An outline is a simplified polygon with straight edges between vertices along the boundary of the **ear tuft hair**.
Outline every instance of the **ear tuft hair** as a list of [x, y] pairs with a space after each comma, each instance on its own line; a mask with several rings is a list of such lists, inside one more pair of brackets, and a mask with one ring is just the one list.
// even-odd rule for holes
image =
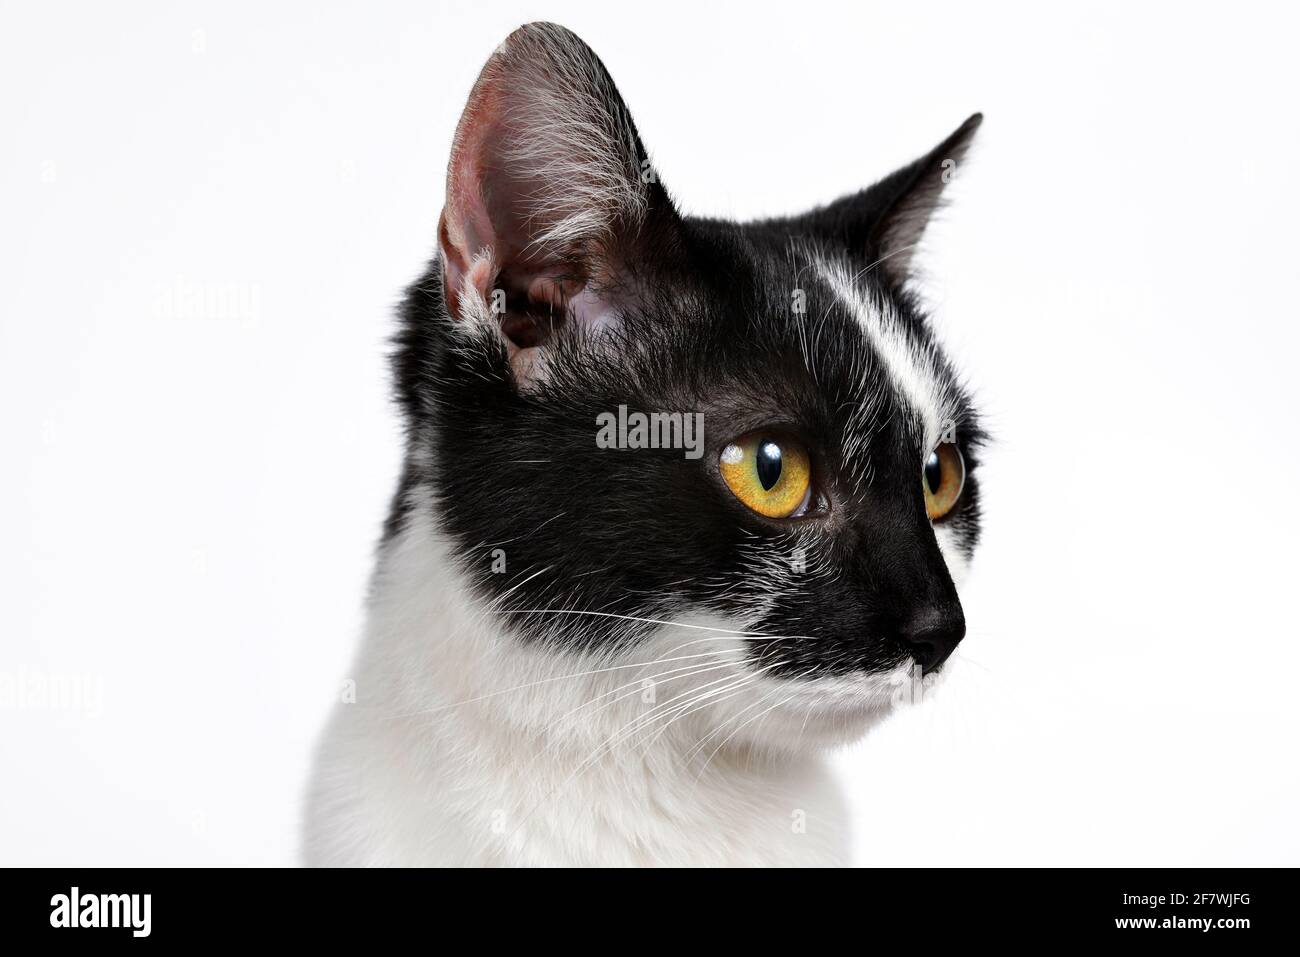
[[561, 325], [572, 322], [592, 326], [608, 324], [618, 309], [609, 292], [654, 209], [664, 213], [656, 222], [672, 221], [675, 213], [656, 177], [645, 175], [647, 161], [632, 118], [607, 71], [593, 51], [571, 31], [551, 23], [532, 23], [518, 29], [492, 54], [475, 83], [456, 132], [447, 178], [447, 197], [439, 230], [448, 306], [455, 320], [481, 318], [478, 300], [494, 302], [489, 324], [501, 334], [515, 370], [539, 367], [520, 352], [544, 345]]
[[608, 239], [615, 226], [636, 228], [646, 213], [647, 197], [640, 178], [643, 151], [634, 124], [610, 76], [592, 50], [572, 32], [552, 23], [534, 23], [518, 29], [502, 46], [485, 71], [489, 84], [500, 78], [516, 87], [503, 122], [518, 135], [507, 147], [506, 160], [539, 185], [529, 199], [529, 216], [544, 227], [533, 241], [541, 245], [567, 246], [593, 239]]
[[450, 239], [458, 248], [474, 250], [495, 240], [499, 261], [515, 256], [564, 258], [593, 243], [611, 243], [616, 232], [636, 231], [645, 216], [649, 198], [641, 173], [645, 155], [631, 117], [613, 81], [594, 52], [571, 31], [552, 23], [531, 23], [513, 32], [490, 57], [474, 86], [456, 132], [448, 171], [446, 223]]

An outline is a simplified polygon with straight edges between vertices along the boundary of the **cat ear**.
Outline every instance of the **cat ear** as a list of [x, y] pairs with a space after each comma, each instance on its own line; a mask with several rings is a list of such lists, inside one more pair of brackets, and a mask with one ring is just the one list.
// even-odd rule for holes
[[909, 278], [914, 253], [931, 218], [941, 204], [944, 187], [959, 175], [960, 168], [983, 118], [981, 114], [975, 113], [933, 150], [863, 191], [847, 197], [811, 214], [808, 224], [813, 232], [825, 235], [864, 255], [894, 283], [900, 284]]
[[587, 45], [567, 29], [550, 23], [531, 23], [513, 32], [489, 59], [474, 86], [456, 132], [447, 178], [447, 195], [439, 229], [447, 304], [454, 321], [488, 327], [503, 339], [514, 372], [521, 384], [542, 374], [545, 343], [563, 323], [577, 323], [596, 328], [616, 320], [621, 298], [628, 294], [624, 267], [641, 240], [677, 218], [665, 192], [656, 180], [627, 107], [601, 62]]

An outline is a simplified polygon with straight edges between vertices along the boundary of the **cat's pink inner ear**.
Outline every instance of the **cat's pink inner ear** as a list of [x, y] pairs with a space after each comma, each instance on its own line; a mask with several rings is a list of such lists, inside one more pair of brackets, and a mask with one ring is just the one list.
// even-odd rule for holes
[[439, 225], [439, 241], [443, 257], [448, 305], [453, 318], [461, 318], [461, 308], [466, 278], [486, 303], [490, 298], [490, 290], [496, 278], [489, 265], [503, 263], [506, 254], [499, 224], [494, 223], [486, 202], [483, 170], [491, 161], [491, 143], [499, 108], [492, 83], [480, 78], [458, 126], [448, 171], [446, 201]]
[[626, 277], [628, 263], [645, 256], [643, 237], [651, 232], [662, 239], [677, 220], [664, 191], [642, 176], [643, 152], [632, 119], [599, 59], [578, 37], [553, 24], [530, 24], [514, 32], [489, 59], [475, 84], [457, 128], [448, 171], [446, 200], [439, 228], [447, 304], [457, 320], [487, 322], [504, 338], [513, 365], [518, 352], [544, 347], [558, 329], [569, 324], [599, 329], [613, 323], [634, 292]]
[[500, 121], [501, 109], [497, 78], [490, 74], [491, 61], [476, 85], [457, 130], [447, 177], [447, 195], [439, 230], [447, 301], [452, 318], [465, 319], [466, 293], [473, 293], [490, 307], [494, 299], [493, 291], [509, 281], [501, 274], [510, 268], [513, 277], [521, 248], [528, 240], [520, 231], [521, 219], [516, 209], [525, 205], [516, 188], [516, 180], [503, 155], [502, 141], [510, 135]]
[[463, 232], [453, 235], [453, 227], [445, 209], [439, 220], [438, 235], [444, 273], [444, 290], [449, 312], [453, 318], [461, 318], [461, 299], [465, 288], [464, 283], [469, 271], [471, 259], [463, 243]]

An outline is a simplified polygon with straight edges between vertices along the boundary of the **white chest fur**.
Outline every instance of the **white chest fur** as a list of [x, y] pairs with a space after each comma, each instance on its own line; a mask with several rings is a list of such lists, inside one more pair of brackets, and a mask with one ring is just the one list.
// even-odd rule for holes
[[367, 631], [355, 670], [355, 702], [339, 704], [319, 749], [307, 801], [304, 859], [314, 865], [827, 865], [843, 863], [849, 843], [840, 793], [818, 757], [802, 746], [810, 712], [791, 709], [786, 687], [740, 664], [743, 637], [734, 624], [703, 619], [661, 626], [655, 637], [614, 658], [530, 647], [501, 632], [482, 603], [469, 594], [445, 542], [426, 518], [415, 518], [386, 549], [377, 572]]

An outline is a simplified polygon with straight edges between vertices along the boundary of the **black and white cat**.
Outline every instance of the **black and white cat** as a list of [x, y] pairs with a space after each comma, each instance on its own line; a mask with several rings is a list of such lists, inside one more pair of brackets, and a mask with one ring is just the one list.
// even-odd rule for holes
[[629, 113], [601, 62], [577, 36], [553, 24], [529, 24], [511, 35], [484, 66], [456, 131], [435, 260], [405, 298], [394, 366], [407, 428], [406, 464], [379, 549], [366, 634], [354, 672], [355, 702], [340, 703], [321, 744], [307, 802], [305, 861], [325, 865], [814, 865], [844, 863], [848, 844], [842, 799], [820, 756], [826, 747], [855, 738], [890, 709], [908, 680], [931, 682], [966, 630], [956, 587], [979, 537], [975, 457], [982, 436], [966, 392], [940, 351], [907, 284], [911, 254], [981, 119], [976, 114], [932, 152], [863, 191], [801, 216], [744, 224], [680, 216], [649, 162]]

